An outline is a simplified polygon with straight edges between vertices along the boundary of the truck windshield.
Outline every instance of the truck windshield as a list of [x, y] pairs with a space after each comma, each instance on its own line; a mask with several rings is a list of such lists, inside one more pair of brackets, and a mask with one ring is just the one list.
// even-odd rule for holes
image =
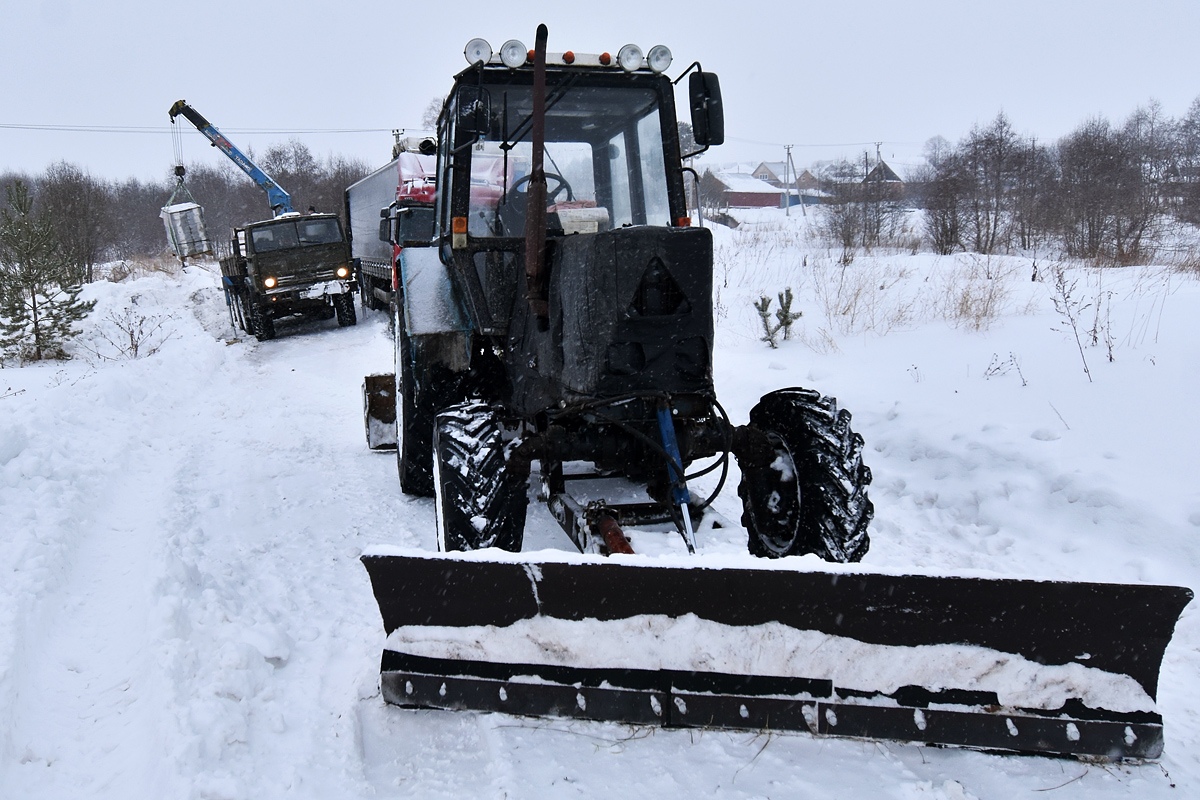
[[[671, 225], [658, 91], [651, 87], [577, 86], [560, 77], [561, 85], [547, 84], [545, 160], [549, 225], [566, 233], [600, 231], [627, 225]], [[519, 237], [523, 230], [532, 162], [531, 145], [532, 88], [519, 85], [485, 86], [490, 98], [490, 126], [483, 139], [471, 147], [471, 181], [468, 231], [476, 237]]]
[[282, 220], [251, 229], [251, 239], [253, 251], [259, 253], [304, 246], [342, 242], [342, 231], [337, 219], [329, 216], [319, 218], [295, 218]]

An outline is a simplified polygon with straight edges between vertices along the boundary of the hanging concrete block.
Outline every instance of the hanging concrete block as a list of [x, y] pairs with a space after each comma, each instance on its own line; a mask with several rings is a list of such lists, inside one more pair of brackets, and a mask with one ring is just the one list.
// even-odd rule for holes
[[196, 202], [187, 202], [165, 206], [159, 215], [164, 221], [170, 248], [180, 259], [213, 253], [213, 246], [207, 235], [203, 220], [202, 209]]

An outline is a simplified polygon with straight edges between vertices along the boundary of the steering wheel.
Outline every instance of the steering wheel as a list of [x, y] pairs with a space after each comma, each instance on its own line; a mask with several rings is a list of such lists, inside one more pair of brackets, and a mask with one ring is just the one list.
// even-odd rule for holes
[[[567, 195], [566, 199], [571, 202], [575, 199], [571, 186], [561, 175], [544, 170], [543, 174], [548, 183], [547, 194], [547, 204], [553, 203], [559, 194], [565, 190]], [[516, 180], [508, 189], [512, 192], [522, 191], [518, 187], [526, 187], [522, 194], [528, 194], [528, 186], [534, 175], [531, 173]], [[548, 184], [552, 179], [556, 183], [552, 190]]]

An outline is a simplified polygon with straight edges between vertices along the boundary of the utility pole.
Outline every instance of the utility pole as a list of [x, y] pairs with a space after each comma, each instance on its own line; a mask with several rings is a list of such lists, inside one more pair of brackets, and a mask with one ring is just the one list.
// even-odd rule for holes
[[791, 201], [789, 177], [789, 167], [791, 163], [791, 152], [793, 145], [784, 145], [786, 156], [784, 164], [784, 173], [783, 184], [784, 194], [785, 216], [790, 217], [790, 209]]

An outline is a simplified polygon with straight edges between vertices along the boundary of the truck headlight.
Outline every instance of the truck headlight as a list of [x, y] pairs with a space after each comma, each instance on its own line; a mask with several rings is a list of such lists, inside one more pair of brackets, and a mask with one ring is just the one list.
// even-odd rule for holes
[[274, 288], [277, 284], [277, 280], [274, 276], [269, 276], [263, 279], [264, 286], [268, 289]]
[[337, 267], [336, 274], [338, 278], [347, 278], [350, 273], [349, 269], [345, 265]]

